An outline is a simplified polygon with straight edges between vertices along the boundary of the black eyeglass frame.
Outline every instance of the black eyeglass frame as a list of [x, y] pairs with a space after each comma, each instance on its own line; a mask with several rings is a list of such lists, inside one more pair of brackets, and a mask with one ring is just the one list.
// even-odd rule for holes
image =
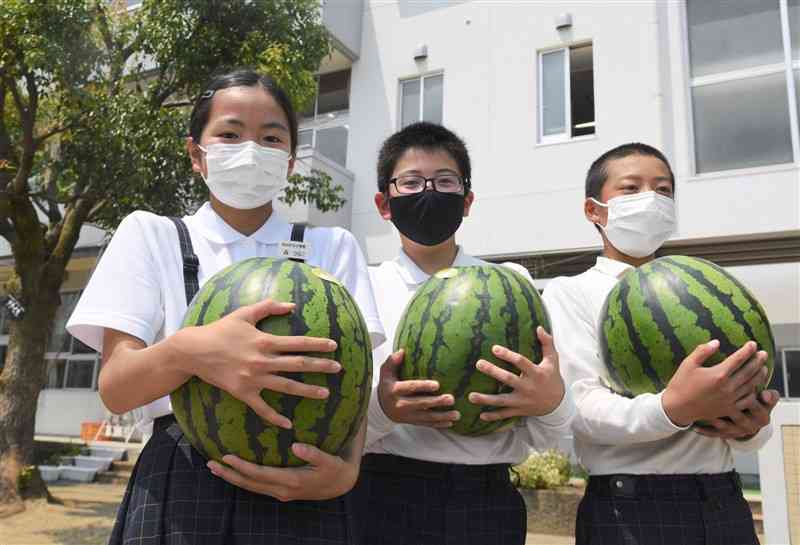
[[[411, 195], [421, 193], [427, 189], [428, 182], [430, 182], [434, 191], [446, 194], [461, 194], [466, 195], [470, 189], [470, 182], [460, 175], [456, 174], [442, 174], [428, 178], [421, 175], [404, 175], [389, 179], [386, 184], [387, 194], [390, 185], [394, 184], [399, 195]], [[414, 178], [423, 180], [423, 185], [420, 191], [405, 193], [401, 191], [397, 184], [397, 180], [401, 178]], [[458, 179], [460, 184], [460, 190], [455, 192], [440, 192], [436, 186], [436, 178], [453, 177]]]

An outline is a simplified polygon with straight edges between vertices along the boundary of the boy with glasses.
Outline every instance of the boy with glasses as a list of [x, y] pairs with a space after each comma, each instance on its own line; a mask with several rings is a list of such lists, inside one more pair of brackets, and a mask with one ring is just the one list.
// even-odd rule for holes
[[[548, 447], [567, 431], [574, 409], [561, 378], [550, 335], [542, 334], [544, 359], [536, 365], [504, 347], [495, 347], [495, 355], [519, 368], [519, 377], [484, 361], [476, 362], [477, 369], [514, 388], [511, 393], [498, 395], [470, 394], [471, 403], [497, 408], [480, 416], [487, 421], [523, 415], [513, 428], [478, 437], [459, 436], [447, 430], [461, 415], [452, 409], [453, 396], [437, 394], [439, 384], [431, 380], [398, 380], [403, 352], [391, 353], [391, 342], [374, 351], [374, 362], [385, 362], [374, 376], [375, 383], [370, 403], [367, 439], [360, 477], [352, 494], [360, 540], [364, 545], [459, 545], [524, 544], [526, 532], [526, 512], [523, 500], [509, 480], [509, 465], [525, 461], [532, 446]], [[397, 257], [369, 270], [381, 321], [389, 339], [393, 338], [404, 308], [421, 284], [438, 271], [453, 266], [490, 265], [467, 254], [455, 243], [455, 233], [473, 204], [470, 161], [464, 142], [446, 128], [425, 122], [408, 126], [383, 142], [378, 161], [378, 191], [374, 199], [381, 217], [393, 223], [400, 233], [401, 247]]]

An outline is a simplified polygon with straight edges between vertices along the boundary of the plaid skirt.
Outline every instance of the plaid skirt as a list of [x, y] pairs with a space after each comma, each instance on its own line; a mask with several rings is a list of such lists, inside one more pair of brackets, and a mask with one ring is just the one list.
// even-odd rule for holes
[[427, 462], [392, 455], [368, 454], [363, 457], [359, 480], [347, 498], [351, 503], [359, 542], [363, 545], [523, 545], [526, 537], [526, 511], [523, 498], [510, 482], [507, 464], [476, 466]]
[[323, 501], [303, 501], [281, 502], [269, 496], [255, 494], [230, 484], [212, 474], [206, 466], [206, 460], [187, 442], [173, 416], [157, 418], [152, 437], [143, 450], [135, 466], [119, 510], [109, 543], [115, 545], [337, 545], [349, 543], [352, 533], [344, 497]]
[[576, 545], [758, 545], [751, 511], [742, 494], [740, 480], [736, 472], [720, 474], [692, 475], [611, 475], [590, 477], [586, 493], [579, 506], [576, 524]]

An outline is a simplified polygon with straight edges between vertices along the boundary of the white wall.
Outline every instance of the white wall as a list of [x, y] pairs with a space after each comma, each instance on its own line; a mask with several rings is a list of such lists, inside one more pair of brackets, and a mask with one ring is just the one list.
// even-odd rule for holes
[[335, 40], [345, 49], [348, 56], [355, 58], [359, 57], [361, 42], [361, 17], [364, 6], [363, 0], [322, 0], [322, 19], [323, 23]]
[[92, 421], [101, 422], [107, 414], [97, 391], [93, 390], [65, 389], [46, 389], [41, 392], [39, 396], [36, 415], [35, 428], [35, 434], [53, 435], [80, 436], [81, 422]]
[[[471, 152], [476, 200], [471, 214], [459, 230], [459, 242], [471, 253], [484, 256], [505, 256], [596, 247], [600, 239], [582, 215], [584, 176], [591, 161], [610, 148], [629, 141], [643, 141], [662, 148], [674, 164], [678, 178], [679, 239], [758, 234], [800, 230], [800, 171], [796, 166], [696, 177], [690, 169], [692, 150], [682, 12], [675, 2], [465, 2], [422, 4], [402, 0], [396, 3], [370, 2], [363, 17], [361, 58], [354, 63], [351, 88], [349, 166], [355, 175], [352, 230], [364, 246], [371, 264], [394, 256], [399, 243], [393, 227], [379, 218], [374, 206], [376, 154], [382, 141], [398, 128], [398, 80], [438, 71], [444, 71], [444, 123], [464, 138]], [[591, 139], [547, 146], [537, 145], [537, 51], [589, 40], [594, 44], [595, 98], [597, 134]], [[566, 31], [555, 31], [554, 16], [566, 11], [572, 14], [573, 27]], [[428, 45], [428, 59], [418, 63], [411, 58], [416, 45]]]

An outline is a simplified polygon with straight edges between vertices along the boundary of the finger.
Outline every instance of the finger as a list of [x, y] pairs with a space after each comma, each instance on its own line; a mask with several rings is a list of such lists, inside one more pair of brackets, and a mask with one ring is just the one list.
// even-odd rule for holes
[[731, 422], [720, 418], [710, 420], [706, 424], [706, 426], [693, 426], [692, 429], [697, 433], [711, 437], [716, 437], [728, 439], [732, 439], [735, 438], [735, 434], [733, 433], [736, 428]]
[[511, 394], [498, 394], [494, 395], [490, 394], [486, 394], [475, 392], [469, 394], [468, 399], [472, 404], [479, 405], [501, 407], [507, 407], [513, 405], [513, 399]]
[[294, 443], [291, 447], [293, 453], [299, 458], [307, 462], [312, 466], [319, 468], [330, 468], [335, 471], [338, 466], [344, 463], [343, 459], [337, 456], [326, 453], [312, 445], [300, 443]]
[[553, 336], [548, 333], [541, 325], [537, 329], [537, 336], [542, 346], [543, 360], [553, 361], [556, 366], [558, 366], [558, 355], [555, 348]]
[[402, 364], [404, 356], [404, 351], [405, 350], [401, 349], [389, 355], [381, 367], [381, 374], [386, 373], [397, 377], [399, 372], [399, 366]]
[[263, 349], [268, 352], [291, 353], [326, 352], [336, 351], [337, 343], [330, 339], [314, 337], [272, 335], [264, 332], [263, 343]]
[[243, 306], [230, 314], [244, 320], [254, 325], [261, 320], [271, 315], [282, 315], [288, 313], [295, 309], [295, 304], [275, 301], [271, 299], [265, 299], [257, 303]]
[[452, 395], [446, 394], [439, 396], [431, 396], [404, 398], [399, 399], [396, 405], [398, 409], [410, 411], [429, 411], [429, 410], [441, 407], [447, 407], [454, 404], [454, 399]]
[[770, 423], [770, 415], [771, 409], [770, 405], [761, 401], [759, 396], [755, 396], [756, 400], [748, 409], [752, 419], [757, 426], [759, 430]]
[[429, 380], [409, 380], [405, 381], [399, 381], [394, 384], [392, 388], [392, 393], [397, 396], [402, 397], [412, 396], [421, 394], [438, 392], [439, 388], [439, 384], [437, 381]]
[[412, 418], [413, 422], [418, 425], [424, 425], [436, 427], [450, 427], [462, 417], [458, 411], [453, 411], [441, 412], [428, 410], [428, 411], [421, 412]]
[[721, 363], [719, 365], [727, 376], [732, 376], [736, 370], [743, 366], [755, 354], [757, 347], [756, 343], [752, 341], [749, 341], [735, 352], [729, 356]]
[[269, 364], [271, 371], [288, 372], [307, 372], [330, 373], [336, 373], [341, 370], [341, 366], [338, 362], [328, 359], [297, 355], [291, 356], [285, 355], [270, 357]]
[[258, 494], [266, 494], [280, 499], [287, 494], [284, 489], [278, 485], [260, 482], [254, 482], [243, 475], [234, 469], [214, 461], [211, 461], [206, 464], [212, 474], [236, 486]]
[[736, 434], [736, 437], [747, 436], [753, 435], [758, 432], [759, 428], [748, 412], [741, 411], [730, 414], [730, 417], [733, 421], [733, 428], [731, 432]]
[[[764, 366], [761, 369], [757, 370], [756, 374], [752, 376], [749, 380], [736, 388], [735, 392], [735, 396], [738, 400], [751, 394], [755, 394], [762, 384], [768, 373], [768, 371]], [[741, 372], [750, 372], [743, 369]]]
[[719, 349], [720, 344], [718, 340], [714, 339], [706, 343], [699, 345], [681, 362], [681, 366], [686, 365], [696, 367], [702, 366], [705, 361]]
[[753, 410], [755, 406], [761, 405], [758, 401], [756, 393], [753, 391], [738, 399], [735, 406], [738, 411]]
[[767, 370], [764, 366], [766, 359], [766, 352], [760, 351], [745, 364], [736, 370], [731, 376], [732, 383], [736, 388], [749, 382], [755, 377], [757, 380], [757, 385], [761, 385], [766, 378], [766, 374]]
[[326, 399], [329, 395], [328, 389], [323, 387], [310, 384], [306, 384], [293, 379], [273, 374], [271, 374], [262, 378], [260, 382], [263, 388], [274, 391], [294, 396], [312, 399]]
[[264, 421], [285, 429], [292, 429], [292, 422], [287, 418], [279, 413], [269, 406], [259, 394], [254, 394], [246, 399], [240, 399], [244, 402]]
[[492, 422], [513, 417], [522, 415], [522, 413], [519, 409], [515, 408], [506, 408], [502, 409], [487, 411], [481, 413], [480, 418], [483, 421], [488, 422]]
[[780, 395], [778, 391], [774, 390], [763, 390], [760, 395], [760, 399], [762, 403], [766, 405], [766, 410], [770, 412], [776, 405], [780, 399]]
[[519, 376], [503, 369], [485, 360], [479, 360], [476, 364], [476, 368], [481, 372], [514, 389], [519, 383]]
[[491, 350], [495, 356], [513, 365], [524, 373], [532, 373], [534, 366], [532, 362], [520, 354], [500, 345], [494, 345]]

